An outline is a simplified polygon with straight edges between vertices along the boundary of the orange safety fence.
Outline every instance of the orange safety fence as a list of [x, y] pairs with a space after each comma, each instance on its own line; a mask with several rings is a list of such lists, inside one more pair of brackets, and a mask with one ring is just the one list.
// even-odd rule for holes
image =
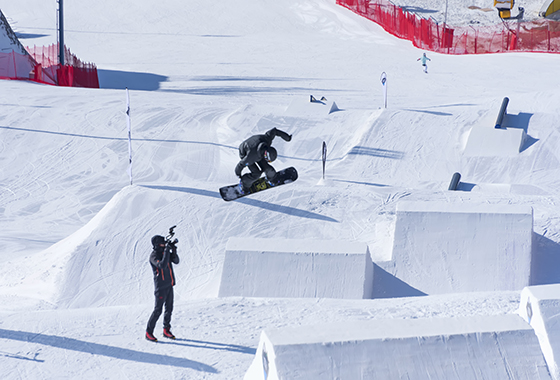
[[451, 54], [472, 54], [495, 53], [510, 51], [560, 53], [560, 22], [549, 20], [543, 20], [527, 22], [519, 21], [504, 22], [500, 24], [488, 26], [444, 27], [431, 18], [426, 19], [405, 10], [386, 0], [337, 0], [337, 4], [347, 8], [360, 15], [378, 24], [391, 34], [400, 38], [410, 40], [415, 47], [437, 52]]

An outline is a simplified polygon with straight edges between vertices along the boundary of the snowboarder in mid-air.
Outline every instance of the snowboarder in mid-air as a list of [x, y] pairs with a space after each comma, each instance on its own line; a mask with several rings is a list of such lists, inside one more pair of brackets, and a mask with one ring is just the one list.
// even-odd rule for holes
[[427, 73], [427, 61], [431, 61], [431, 59], [426, 56], [426, 53], [423, 53], [423, 56], [417, 59], [417, 61], [421, 61], [424, 71], [424, 73]]
[[[239, 189], [242, 194], [248, 192], [252, 184], [261, 177], [262, 173], [264, 172], [266, 180], [273, 185], [276, 171], [269, 163], [274, 161], [278, 155], [276, 149], [271, 146], [273, 140], [276, 136], [280, 136], [284, 140], [288, 142], [291, 141], [292, 136], [287, 133], [276, 128], [273, 128], [264, 134], [255, 135], [242, 142], [239, 147], [239, 154], [241, 159], [235, 168], [235, 174], [240, 178]], [[249, 169], [250, 173], [241, 174], [245, 167]]]

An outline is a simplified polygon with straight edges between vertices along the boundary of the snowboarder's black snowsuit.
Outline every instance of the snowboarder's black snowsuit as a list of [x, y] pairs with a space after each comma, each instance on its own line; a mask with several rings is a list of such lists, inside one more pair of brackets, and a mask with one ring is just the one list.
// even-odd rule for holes
[[170, 329], [170, 324], [174, 298], [173, 287], [176, 282], [172, 264], [179, 264], [179, 259], [175, 244], [166, 244], [165, 239], [161, 236], [157, 235], [152, 238], [153, 250], [149, 259], [154, 274], [155, 300], [155, 306], [148, 322], [146, 331], [152, 335], [156, 323], [160, 316], [165, 304], [165, 311], [163, 323], [163, 328]]
[[[260, 178], [264, 171], [267, 180], [272, 181], [276, 173], [275, 169], [270, 165], [265, 158], [265, 151], [272, 153], [272, 162], [276, 157], [276, 150], [271, 147], [272, 142], [275, 137], [279, 136], [284, 140], [290, 142], [292, 136], [276, 128], [274, 128], [263, 134], [255, 135], [242, 142], [239, 147], [239, 153], [241, 160], [235, 167], [235, 173], [241, 180], [242, 185], [246, 189], [250, 187], [254, 181]], [[251, 172], [243, 175], [242, 171], [246, 166]]]

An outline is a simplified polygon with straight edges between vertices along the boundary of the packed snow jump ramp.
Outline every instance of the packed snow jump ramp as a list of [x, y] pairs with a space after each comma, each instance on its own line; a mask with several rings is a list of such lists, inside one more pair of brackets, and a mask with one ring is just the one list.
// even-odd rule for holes
[[245, 375], [244, 380], [262, 380], [389, 379], [440, 380], [512, 379], [538, 380], [551, 379], [535, 333], [531, 327], [518, 315], [503, 315], [499, 316], [479, 316], [456, 318], [369, 320], [332, 324], [263, 330], [254, 360]]
[[298, 96], [294, 98], [284, 113], [288, 116], [301, 117], [319, 117], [326, 116], [334, 112], [339, 111], [337, 104], [333, 100], [329, 100], [324, 97], [316, 97], [312, 95], [308, 97]]
[[519, 291], [529, 284], [531, 261], [533, 222], [532, 208], [530, 206], [428, 202], [405, 202], [398, 203], [391, 265], [387, 266], [390, 273], [410, 286], [426, 294], [436, 294], [481, 291]]
[[542, 351], [549, 368], [551, 375], [554, 380], [560, 380], [560, 370], [558, 361], [560, 357], [560, 284], [552, 284], [548, 285], [534, 286], [526, 287], [521, 294], [521, 300], [519, 308], [519, 313], [534, 329], [540, 343]]
[[284, 239], [230, 238], [227, 244], [219, 293], [220, 297], [234, 296], [251, 297], [326, 298], [360, 299], [371, 298], [373, 283], [373, 264], [366, 243], [344, 241]]

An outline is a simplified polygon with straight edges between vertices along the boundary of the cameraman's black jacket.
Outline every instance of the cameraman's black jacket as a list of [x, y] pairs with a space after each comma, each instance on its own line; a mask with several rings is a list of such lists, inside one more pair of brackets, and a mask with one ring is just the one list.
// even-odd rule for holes
[[179, 264], [179, 259], [175, 245], [167, 244], [165, 248], [156, 247], [152, 252], [149, 259], [154, 275], [154, 280], [155, 292], [161, 289], [176, 285], [172, 264]]

